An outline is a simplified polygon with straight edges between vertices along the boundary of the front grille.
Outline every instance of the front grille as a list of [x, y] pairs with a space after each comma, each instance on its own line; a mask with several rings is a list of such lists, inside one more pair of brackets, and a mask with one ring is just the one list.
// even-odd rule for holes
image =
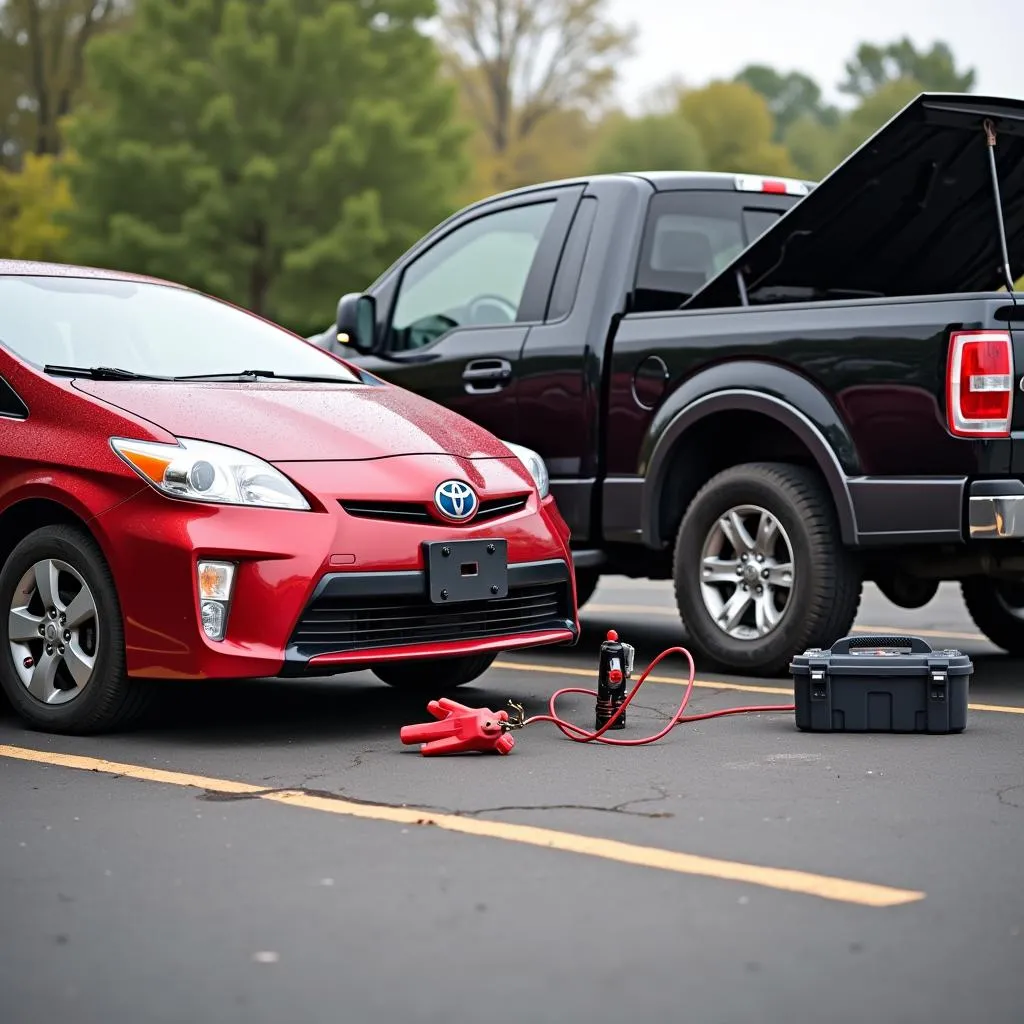
[[489, 520], [521, 511], [527, 504], [528, 496], [524, 495], [513, 496], [482, 501], [475, 517], [463, 524], [449, 522], [432, 515], [428, 504], [419, 502], [373, 502], [340, 500], [339, 504], [347, 514], [355, 517], [423, 523], [442, 523], [449, 526], [454, 525], [472, 526], [482, 521]]
[[506, 597], [447, 606], [434, 605], [426, 595], [407, 595], [386, 597], [326, 596], [315, 598], [307, 608], [295, 630], [290, 645], [293, 657], [307, 659], [317, 655], [434, 642], [458, 641], [520, 635], [544, 630], [573, 628], [568, 582], [546, 582], [511, 588]]

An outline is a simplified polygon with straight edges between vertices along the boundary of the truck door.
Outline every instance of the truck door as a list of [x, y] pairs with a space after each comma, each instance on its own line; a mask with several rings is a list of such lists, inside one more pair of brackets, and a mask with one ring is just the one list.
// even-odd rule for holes
[[370, 356], [345, 352], [346, 357], [380, 377], [452, 409], [508, 441], [520, 440], [518, 401], [520, 355], [531, 324], [542, 320], [551, 288], [551, 281], [581, 188], [558, 188], [525, 193], [472, 209], [438, 229], [371, 290], [378, 303], [378, 351]]

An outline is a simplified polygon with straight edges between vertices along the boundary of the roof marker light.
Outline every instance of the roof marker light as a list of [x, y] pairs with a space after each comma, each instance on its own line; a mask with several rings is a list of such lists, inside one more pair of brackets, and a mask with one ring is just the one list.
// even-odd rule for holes
[[807, 182], [786, 178], [768, 178], [752, 175], [735, 175], [735, 187], [737, 191], [779, 194], [798, 195], [802, 196], [809, 194], [809, 188]]

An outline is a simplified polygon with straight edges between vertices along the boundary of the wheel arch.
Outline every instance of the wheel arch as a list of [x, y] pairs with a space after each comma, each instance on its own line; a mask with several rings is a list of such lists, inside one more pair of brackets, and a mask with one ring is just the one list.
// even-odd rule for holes
[[753, 389], [737, 387], [719, 390], [694, 399], [673, 416], [661, 432], [650, 453], [643, 491], [641, 513], [644, 545], [659, 549], [670, 541], [689, 502], [706, 481], [720, 471], [736, 464], [759, 461], [789, 461], [816, 470], [832, 496], [843, 543], [853, 545], [857, 536], [855, 510], [842, 463], [820, 428], [806, 415], [784, 399]]
[[21, 499], [0, 512], [0, 568], [4, 564], [16, 546], [33, 531], [42, 527], [56, 525], [68, 525], [80, 528], [102, 547], [101, 541], [89, 527], [87, 520], [67, 505], [48, 497], [31, 497]]

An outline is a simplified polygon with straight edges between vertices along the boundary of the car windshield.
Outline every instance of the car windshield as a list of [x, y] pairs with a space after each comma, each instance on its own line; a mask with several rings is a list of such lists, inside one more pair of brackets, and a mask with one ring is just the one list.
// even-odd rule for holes
[[254, 367], [278, 376], [319, 376], [359, 383], [359, 378], [336, 359], [274, 325], [229, 304], [186, 289], [153, 283], [98, 278], [39, 276], [0, 276], [0, 343], [34, 366], [113, 367], [140, 375], [166, 377], [222, 374], [229, 375]]

